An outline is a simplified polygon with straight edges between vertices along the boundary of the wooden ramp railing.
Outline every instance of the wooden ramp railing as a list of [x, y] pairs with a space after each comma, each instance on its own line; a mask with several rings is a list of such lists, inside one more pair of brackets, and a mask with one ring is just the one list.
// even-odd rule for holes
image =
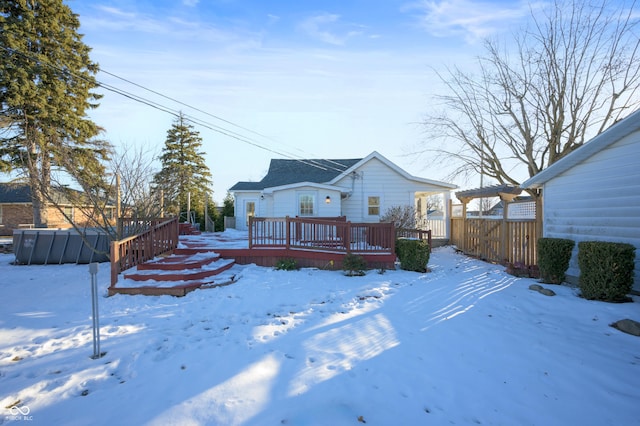
[[177, 248], [178, 242], [178, 217], [161, 222], [159, 221], [154, 222], [150, 228], [146, 231], [122, 240], [111, 242], [111, 287], [115, 286], [119, 274], [123, 271], [150, 260], [156, 257], [170, 252]]
[[331, 219], [299, 218], [286, 217], [282, 218], [274, 218], [252, 217], [249, 224], [249, 248], [280, 248], [365, 254], [372, 253], [382, 253], [391, 254], [395, 253], [395, 230], [393, 223], [354, 223], [347, 221], [343, 217]]

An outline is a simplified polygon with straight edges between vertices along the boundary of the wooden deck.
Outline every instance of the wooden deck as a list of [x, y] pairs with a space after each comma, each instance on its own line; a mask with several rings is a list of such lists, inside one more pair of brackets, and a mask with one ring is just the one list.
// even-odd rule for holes
[[[225, 272], [235, 264], [255, 264], [259, 266], [274, 267], [280, 261], [294, 259], [298, 267], [314, 267], [322, 269], [342, 270], [343, 260], [347, 254], [356, 254], [363, 257], [370, 269], [394, 269], [396, 260], [395, 249], [395, 229], [390, 223], [355, 224], [341, 219], [258, 218], [253, 220], [251, 229], [244, 240], [230, 241], [215, 234], [189, 235], [180, 235], [177, 220], [156, 223], [148, 230], [134, 237], [112, 243], [110, 294], [183, 295], [198, 288], [225, 285], [235, 282], [235, 276]], [[222, 260], [228, 260], [215, 267], [206, 267], [210, 262], [194, 261], [193, 256], [205, 253], [215, 254]], [[149, 281], [150, 285], [131, 285], [132, 281]], [[159, 256], [166, 257], [158, 261]]]

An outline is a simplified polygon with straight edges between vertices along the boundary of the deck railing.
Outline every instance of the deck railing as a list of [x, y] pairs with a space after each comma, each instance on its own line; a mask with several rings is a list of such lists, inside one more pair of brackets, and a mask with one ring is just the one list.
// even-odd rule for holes
[[152, 259], [160, 255], [165, 254], [177, 248], [178, 240], [178, 217], [161, 222], [157, 220], [148, 230], [136, 235], [120, 240], [111, 242], [111, 287], [117, 283], [118, 274], [125, 270]]
[[295, 218], [288, 217], [280, 218], [251, 217], [249, 225], [249, 248], [280, 248], [340, 252], [363, 254], [372, 253], [395, 253], [395, 232], [394, 225], [390, 223], [353, 223], [348, 221], [343, 217], [329, 219]]
[[432, 247], [432, 229], [427, 230], [411, 229], [396, 229], [396, 238], [407, 238], [421, 240], [426, 240], [430, 248]]

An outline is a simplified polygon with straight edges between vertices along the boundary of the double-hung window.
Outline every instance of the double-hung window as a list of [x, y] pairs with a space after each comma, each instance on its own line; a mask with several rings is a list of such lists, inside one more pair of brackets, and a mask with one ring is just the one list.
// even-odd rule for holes
[[378, 196], [368, 196], [367, 199], [367, 214], [370, 216], [379, 216], [380, 214], [380, 197]]
[[299, 216], [313, 216], [316, 214], [315, 209], [315, 202], [316, 196], [312, 193], [302, 193], [298, 195], [298, 212]]

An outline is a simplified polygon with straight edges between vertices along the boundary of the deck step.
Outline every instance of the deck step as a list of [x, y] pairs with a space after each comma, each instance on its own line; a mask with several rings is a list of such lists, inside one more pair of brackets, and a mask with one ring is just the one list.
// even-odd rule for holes
[[137, 270], [163, 270], [161, 271], [192, 269], [199, 269], [219, 259], [219, 254], [211, 252], [200, 252], [195, 254], [174, 254], [170, 256], [144, 263], [137, 266]]
[[238, 278], [232, 271], [226, 271], [217, 275], [201, 280], [178, 282], [150, 282], [149, 285], [139, 285], [136, 283], [129, 283], [125, 280], [120, 282], [118, 286], [108, 288], [109, 297], [116, 294], [159, 296], [166, 295], [182, 297], [190, 292], [200, 288], [212, 288], [226, 286], [235, 283]]
[[182, 235], [201, 235], [201, 232], [198, 227], [196, 227], [189, 223], [179, 223], [179, 234]]
[[204, 280], [219, 274], [232, 267], [236, 262], [232, 259], [216, 259], [216, 260], [198, 267], [185, 269], [186, 268], [164, 270], [162, 269], [144, 269], [129, 273], [124, 273], [124, 280], [143, 281], [152, 280], [162, 282], [191, 281]]

